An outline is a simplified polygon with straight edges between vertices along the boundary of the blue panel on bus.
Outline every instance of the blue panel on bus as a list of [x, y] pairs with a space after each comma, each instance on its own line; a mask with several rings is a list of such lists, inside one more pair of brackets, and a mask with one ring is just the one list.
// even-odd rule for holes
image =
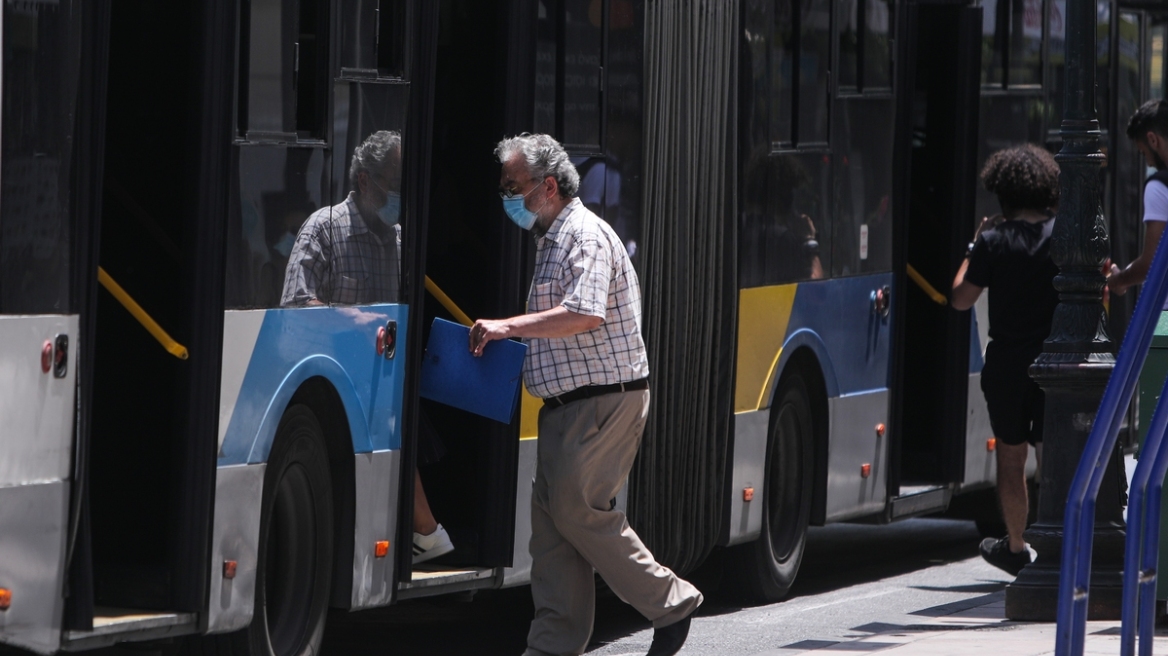
[[[824, 367], [830, 395], [837, 396], [889, 387], [889, 355], [891, 330], [890, 313], [881, 316], [873, 311], [872, 292], [892, 284], [892, 273], [881, 273], [872, 275], [803, 282], [798, 285], [788, 327], [788, 343], [784, 348], [784, 356], [789, 356], [797, 342], [817, 352]], [[893, 297], [890, 301], [894, 304], [898, 301]]]
[[[291, 398], [304, 382], [313, 377], [325, 378], [337, 392], [348, 416], [353, 448], [356, 453], [400, 448], [403, 387], [407, 338], [408, 306], [394, 304], [357, 307], [327, 307], [272, 309], [265, 312], [219, 454], [219, 466], [266, 461], [280, 419]], [[397, 322], [396, 356], [387, 359], [377, 352], [377, 334], [390, 322]]]

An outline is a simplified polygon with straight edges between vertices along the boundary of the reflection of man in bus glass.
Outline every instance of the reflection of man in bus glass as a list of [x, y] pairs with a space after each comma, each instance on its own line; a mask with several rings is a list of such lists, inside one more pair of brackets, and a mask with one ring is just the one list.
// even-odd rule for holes
[[596, 571], [619, 597], [652, 621], [656, 630], [649, 655], [675, 655], [687, 637], [692, 613], [703, 600], [699, 590], [656, 561], [614, 504], [634, 462], [648, 413], [649, 394], [647, 353], [641, 332], [641, 297], [639, 283], [626, 249], [616, 232], [577, 198], [581, 178], [561, 145], [548, 135], [536, 134], [502, 140], [494, 151], [502, 166], [500, 189], [504, 211], [513, 222], [536, 236], [536, 264], [527, 306], [529, 313], [499, 320], [478, 320], [469, 333], [469, 348], [476, 357], [494, 340], [519, 337], [528, 345], [522, 376], [529, 392], [545, 400], [538, 419], [537, 463], [531, 499], [531, 586], [536, 612], [529, 631], [526, 655], [579, 654], [587, 647], [593, 626]]
[[401, 135], [392, 131], [379, 131], [370, 136], [354, 150], [349, 173], [352, 190], [342, 203], [316, 211], [301, 227], [289, 256], [281, 301], [281, 305], [358, 304], [397, 302], [399, 279], [400, 224]]
[[985, 288], [989, 288], [989, 336], [981, 382], [996, 442], [997, 488], [1007, 535], [999, 539], [986, 538], [979, 547], [985, 561], [1016, 576], [1033, 558], [1023, 538], [1028, 512], [1025, 470], [1029, 447], [1042, 441], [1044, 394], [1027, 370], [1041, 352], [1059, 299], [1052, 282], [1058, 271], [1050, 257], [1050, 240], [1055, 221], [1052, 209], [1058, 204], [1058, 166], [1050, 152], [1029, 144], [993, 153], [980, 174], [985, 188], [998, 196], [1003, 215], [981, 220], [953, 283], [952, 306], [959, 311], [971, 308]]
[[824, 275], [819, 254], [819, 246], [816, 227], [811, 217], [797, 205], [796, 196], [810, 184], [810, 177], [798, 160], [788, 155], [771, 159], [772, 185], [770, 191], [774, 199], [774, 220], [764, 224], [767, 274], [767, 281], [791, 281], [809, 279], [822, 279]]
[[[398, 298], [401, 229], [400, 225], [401, 137], [399, 132], [382, 130], [374, 133], [354, 150], [349, 172], [351, 191], [343, 203], [316, 211], [301, 227], [290, 254], [285, 276], [282, 305], [362, 304], [396, 302]], [[415, 565], [453, 551], [454, 547], [446, 531], [433, 516], [419, 476], [415, 470], [413, 560]], [[419, 463], [424, 464], [438, 460], [445, 451], [441, 442], [424, 415], [420, 420]]]
[[1168, 220], [1168, 134], [1168, 100], [1152, 100], [1143, 104], [1130, 118], [1126, 132], [1144, 156], [1146, 165], [1155, 170], [1145, 181], [1143, 203], [1144, 244], [1140, 255], [1122, 270], [1113, 264], [1107, 282], [1109, 290], [1118, 295], [1124, 295], [1128, 287], [1143, 283]]

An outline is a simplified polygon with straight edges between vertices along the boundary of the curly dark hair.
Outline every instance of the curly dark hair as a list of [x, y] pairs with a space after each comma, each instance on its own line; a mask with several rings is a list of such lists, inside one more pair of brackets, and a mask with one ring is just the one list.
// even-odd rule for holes
[[1059, 197], [1059, 167], [1052, 155], [1044, 149], [1031, 143], [996, 151], [988, 159], [981, 173], [981, 178], [985, 189], [997, 195], [1003, 210], [1046, 210], [1057, 205]]

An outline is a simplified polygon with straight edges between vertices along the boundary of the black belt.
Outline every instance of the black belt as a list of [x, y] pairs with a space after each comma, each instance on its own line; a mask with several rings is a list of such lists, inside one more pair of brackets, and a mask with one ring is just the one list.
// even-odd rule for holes
[[628, 382], [606, 385], [592, 385], [581, 387], [563, 394], [544, 399], [545, 403], [555, 407], [559, 407], [571, 402], [602, 395], [614, 393], [649, 389], [648, 377]]

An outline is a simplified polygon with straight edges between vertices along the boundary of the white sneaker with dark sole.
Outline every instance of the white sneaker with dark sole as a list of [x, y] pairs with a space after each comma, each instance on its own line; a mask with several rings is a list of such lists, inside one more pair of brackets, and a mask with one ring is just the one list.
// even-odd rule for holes
[[417, 532], [413, 533], [413, 564], [418, 564], [449, 553], [455, 549], [446, 530], [438, 523], [436, 530], [428, 535], [423, 535]]

